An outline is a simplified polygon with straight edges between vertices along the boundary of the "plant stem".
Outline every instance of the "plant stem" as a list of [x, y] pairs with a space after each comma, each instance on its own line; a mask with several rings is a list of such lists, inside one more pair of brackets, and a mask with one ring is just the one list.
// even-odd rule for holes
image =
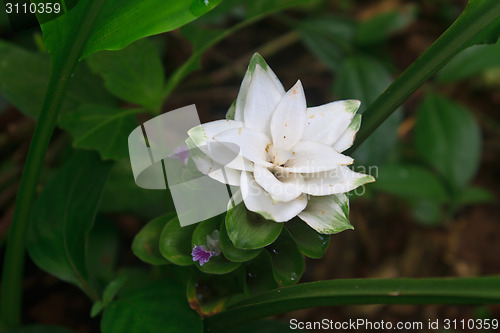
[[63, 102], [71, 75], [77, 65], [88, 35], [103, 0], [99, 0], [92, 3], [80, 22], [71, 22], [76, 25], [71, 28], [77, 31], [74, 40], [61, 41], [62, 46], [57, 55], [51, 54], [51, 72], [47, 90], [40, 114], [31, 142], [21, 179], [11, 226], [8, 237], [2, 276], [2, 291], [0, 305], [1, 322], [3, 327], [10, 328], [18, 326], [21, 320], [21, 302], [26, 233], [40, 173], [51, 137], [56, 124], [60, 108]]
[[233, 305], [227, 310], [205, 319], [205, 330], [209, 332], [230, 328], [247, 321], [296, 310], [314, 307], [359, 304], [488, 304], [500, 304], [500, 277], [485, 277], [483, 278], [439, 278], [417, 279], [353, 279], [322, 281], [301, 284], [270, 291], [251, 297]]
[[349, 152], [356, 150], [369, 136], [379, 126], [418, 88], [443, 66], [454, 56], [466, 47], [489, 25], [499, 19], [500, 15], [500, 1], [494, 0], [472, 1], [457, 20], [428, 49], [370, 105], [363, 115], [362, 125], [354, 144]]

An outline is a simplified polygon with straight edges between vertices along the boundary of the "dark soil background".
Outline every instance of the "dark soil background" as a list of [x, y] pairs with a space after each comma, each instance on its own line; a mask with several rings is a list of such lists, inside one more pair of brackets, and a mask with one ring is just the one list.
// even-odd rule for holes
[[[351, 203], [351, 221], [356, 229], [332, 236], [330, 248], [322, 260], [309, 260], [301, 282], [345, 278], [443, 277], [448, 276], [468, 277], [500, 274], [500, 207], [497, 203], [465, 207], [439, 226], [424, 227], [412, 218], [405, 203], [397, 197], [377, 193], [373, 199], [358, 199]], [[202, 122], [221, 118], [238, 93], [239, 85], [251, 55], [256, 51], [261, 53], [288, 89], [300, 77], [304, 86], [309, 105], [319, 105], [334, 100], [330, 87], [335, 79], [321, 62], [302, 45], [297, 35], [275, 15], [239, 31], [209, 50], [202, 59], [202, 69], [193, 74], [179, 86], [164, 106], [165, 111], [196, 103]], [[99, 318], [89, 319], [91, 302], [80, 290], [41, 271], [27, 257], [24, 282], [24, 323], [53, 324], [70, 327], [82, 333], [99, 331]], [[487, 189], [500, 198], [500, 92], [498, 88], [486, 87], [476, 80], [440, 86], [443, 93], [469, 108], [480, 122], [483, 138], [482, 159], [479, 171], [473, 183]], [[303, 310], [277, 316], [284, 321], [294, 318], [305, 321], [328, 319], [336, 321], [365, 318], [375, 321], [426, 321], [437, 319], [500, 318], [500, 306], [452, 306], [430, 305], [407, 306], [391, 305], [372, 305], [319, 308]], [[0, 194], [0, 235], [3, 240], [0, 256], [4, 254], [5, 238], [12, 215], [18, 183], [35, 122], [10, 107], [0, 115], [0, 154], [3, 159], [11, 161], [11, 168], [0, 171], [0, 185], [3, 190]], [[439, 9], [444, 4], [460, 9], [465, 7], [466, 1], [419, 1], [420, 12], [415, 22], [388, 41], [394, 66], [400, 73], [443, 33], [454, 17], [443, 18]], [[129, 265], [142, 265], [130, 252], [131, 239], [146, 221], [126, 214], [114, 214], [109, 216], [118, 227], [121, 239], [120, 262]], [[176, 32], [161, 37], [168, 43], [165, 59], [167, 73], [186, 59], [190, 52], [190, 44]], [[399, 130], [400, 141], [405, 142], [412, 140], [416, 106], [422, 97], [422, 91], [418, 91], [404, 104], [405, 118]], [[359, 18], [369, 17], [389, 6], [400, 6], [407, 2], [383, 0], [379, 1], [357, 1], [352, 14]], [[62, 144], [61, 133], [56, 133], [47, 157], [47, 164], [55, 163]], [[340, 7], [342, 1], [331, 1], [332, 13]], [[286, 12], [300, 19], [301, 13], [292, 11]]]

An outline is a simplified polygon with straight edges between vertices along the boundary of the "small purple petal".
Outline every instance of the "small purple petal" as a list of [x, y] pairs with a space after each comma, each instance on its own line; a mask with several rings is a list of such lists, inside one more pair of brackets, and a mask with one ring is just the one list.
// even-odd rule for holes
[[193, 258], [193, 261], [199, 261], [200, 266], [202, 266], [207, 262], [208, 262], [211, 257], [217, 254], [216, 252], [211, 252], [207, 250], [205, 246], [199, 246], [195, 245], [191, 254]]

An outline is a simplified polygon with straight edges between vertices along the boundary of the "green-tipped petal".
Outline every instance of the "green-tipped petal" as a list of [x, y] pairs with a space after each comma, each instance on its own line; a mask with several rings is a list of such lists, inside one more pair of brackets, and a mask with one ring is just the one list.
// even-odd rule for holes
[[354, 141], [356, 135], [361, 125], [361, 115], [357, 114], [353, 118], [351, 122], [347, 128], [342, 134], [338, 140], [333, 144], [334, 149], [338, 151], [338, 152], [342, 152], [351, 147]]
[[311, 197], [306, 208], [298, 216], [308, 224], [312, 228], [318, 232], [324, 234], [333, 234], [341, 232], [348, 229], [355, 229], [350, 223], [348, 218], [349, 212], [349, 204], [347, 195], [343, 194], [335, 195]]

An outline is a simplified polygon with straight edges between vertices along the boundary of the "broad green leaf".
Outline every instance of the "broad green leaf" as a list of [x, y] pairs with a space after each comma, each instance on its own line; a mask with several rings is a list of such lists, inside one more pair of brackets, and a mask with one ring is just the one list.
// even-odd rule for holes
[[265, 248], [271, 256], [274, 277], [277, 283], [281, 286], [288, 286], [297, 283], [300, 279], [304, 271], [304, 258], [298, 248], [290, 234], [285, 228], [275, 242], [267, 247]]
[[278, 285], [274, 278], [271, 257], [268, 251], [261, 251], [257, 257], [250, 261], [244, 263], [245, 271], [246, 271], [245, 278], [245, 293], [248, 295], [253, 295], [262, 292], [277, 288]]
[[14, 329], [8, 330], [8, 333], [74, 333], [74, 331], [69, 329], [69, 328], [62, 327], [49, 325], [40, 325], [36, 324], [34, 325], [30, 325], [24, 326]]
[[490, 45], [477, 45], [469, 47], [458, 54], [439, 71], [436, 76], [436, 79], [441, 82], [452, 82], [465, 79], [471, 76], [479, 74], [491, 68], [500, 68], [500, 39], [496, 44]]
[[87, 281], [88, 277], [85, 259], [86, 239], [94, 222], [94, 218], [106, 179], [112, 164], [100, 160], [97, 154], [91, 152], [77, 151], [63, 167], [57, 172], [47, 184], [35, 203], [27, 241], [27, 248], [31, 258], [40, 268], [61, 279], [75, 284], [88, 291]]
[[365, 278], [357, 279], [338, 279], [305, 283], [269, 291], [252, 296], [233, 304], [226, 310], [205, 320], [205, 330], [210, 331], [215, 331], [231, 327], [236, 327], [254, 318], [262, 318], [278, 314], [307, 308], [331, 306], [369, 304], [476, 304], [496, 304], [500, 302], [500, 277], [496, 276], [474, 278], [427, 278], [369, 279]]
[[193, 232], [197, 225], [190, 225], [181, 227], [177, 217], [170, 220], [165, 226], [161, 232], [159, 243], [159, 248], [162, 255], [171, 262], [177, 265], [185, 266], [194, 264], [191, 254], [192, 250], [191, 243]]
[[175, 213], [169, 213], [151, 221], [144, 226], [134, 238], [132, 245], [132, 252], [144, 262], [154, 265], [158, 265], [169, 264], [168, 260], [164, 258], [160, 252], [160, 236], [167, 223], [175, 217]]
[[[377, 97], [392, 81], [390, 74], [386, 68], [377, 60], [368, 56], [362, 55], [354, 55], [344, 60], [341, 65], [333, 87], [334, 92], [339, 99], [356, 99], [361, 101], [361, 106], [358, 113], [363, 113], [369, 104], [374, 101]], [[402, 118], [401, 112], [395, 112], [361, 145], [353, 155], [356, 162], [362, 165], [381, 165], [387, 162], [395, 150], [395, 146], [397, 141], [397, 130]], [[363, 127], [363, 119], [360, 126]]]
[[[207, 246], [207, 236], [212, 235], [213, 231], [220, 230], [220, 225], [225, 222], [221, 216], [218, 216], [202, 222], [197, 225], [193, 233], [192, 239], [192, 243], [191, 250], [196, 246]], [[213, 274], [224, 274], [233, 271], [239, 267], [241, 263], [232, 262], [223, 257], [223, 252], [219, 255], [211, 257], [209, 261], [202, 266], [197, 262], [194, 264], [203, 272]]]
[[[62, 62], [66, 49], [71, 50], [73, 45], [77, 45], [75, 52], [79, 53], [79, 58], [82, 59], [100, 50], [117, 50], [123, 48], [134, 41], [148, 36], [163, 33], [180, 27], [204, 14], [216, 6], [222, 0], [211, 0], [206, 2], [202, 0], [180, 1], [166, 1], [162, 0], [142, 1], [138, 0], [106, 1], [79, 0], [73, 8], [57, 18], [41, 25], [46, 46], [56, 62]], [[75, 40], [75, 36], [79, 36], [79, 31], [84, 30], [86, 35], [81, 39]]]
[[190, 308], [186, 299], [185, 289], [173, 280], [161, 280], [163, 281], [150, 282], [144, 281], [139, 288], [130, 291], [111, 303], [105, 308], [101, 324], [101, 329], [103, 333], [121, 333], [125, 332], [132, 333], [175, 333], [182, 332], [203, 333], [203, 327], [202, 321], [195, 311]]
[[187, 296], [190, 307], [195, 309], [202, 318], [210, 316], [223, 311], [227, 304], [234, 295], [243, 293], [243, 287], [244, 271], [242, 268], [228, 274], [218, 275], [205, 274], [195, 270], [188, 281], [187, 288]]
[[424, 199], [428, 199], [443, 203], [450, 199], [445, 187], [440, 177], [426, 168], [413, 164], [389, 164], [383, 166], [378, 169], [377, 181], [371, 187], [374, 189], [393, 194], [405, 198]]
[[134, 180], [129, 158], [116, 161], [110, 173], [109, 178], [104, 189], [103, 197], [98, 211], [107, 213], [111, 212], [130, 213], [148, 219], [152, 219], [157, 216], [162, 215], [167, 211], [172, 211], [174, 206], [169, 197], [167, 191], [155, 191], [141, 188], [137, 186]]
[[129, 156], [127, 139], [130, 132], [138, 125], [134, 115], [141, 112], [141, 109], [124, 109], [114, 108], [98, 105], [85, 104], [79, 107], [75, 112], [67, 113], [60, 118], [60, 126], [72, 135], [74, 147], [79, 148], [97, 150], [103, 159], [118, 159], [125, 158]]
[[95, 54], [88, 58], [87, 61], [91, 69], [103, 77], [107, 89], [116, 96], [126, 101], [147, 107], [153, 109], [157, 109], [163, 101], [162, 92], [164, 80], [164, 76], [163, 67], [157, 50], [149, 40], [143, 39], [136, 42], [119, 51], [103, 51]]
[[286, 229], [289, 231], [292, 237], [296, 243], [299, 249], [302, 253], [308, 257], [317, 259], [322, 258], [328, 248], [330, 241], [330, 235], [323, 234], [319, 233], [312, 228], [306, 223], [302, 220], [298, 218], [295, 218], [285, 224]]
[[113, 221], [103, 216], [98, 215], [88, 237], [88, 242], [86, 254], [86, 263], [89, 274], [89, 279], [92, 285], [96, 286], [99, 291], [114, 278], [114, 271], [117, 260], [119, 248], [119, 240], [117, 227]]
[[222, 251], [225, 257], [229, 260], [235, 262], [245, 262], [254, 258], [260, 253], [260, 249], [251, 250], [247, 250], [236, 248], [230, 239], [227, 233], [225, 223], [221, 223], [221, 226], [219, 232], [219, 238]]
[[248, 211], [243, 203], [240, 203], [226, 213], [225, 227], [228, 235], [235, 247], [248, 250], [259, 249], [268, 245], [275, 241], [280, 234], [283, 226], [283, 224], [268, 220], [266, 220], [258, 214]]
[[469, 205], [483, 203], [493, 203], [499, 201], [494, 194], [488, 190], [480, 187], [468, 187], [461, 193], [458, 200], [460, 204], [465, 205]]
[[355, 34], [355, 24], [353, 21], [344, 19], [339, 17], [318, 17], [299, 21], [297, 25], [302, 40], [306, 47], [331, 70], [335, 72], [338, 70], [345, 52], [352, 48], [351, 44]]
[[436, 94], [429, 94], [419, 106], [415, 131], [416, 147], [422, 159], [438, 170], [454, 189], [464, 188], [475, 175], [480, 162], [481, 146], [480, 130], [476, 120], [466, 108]]
[[397, 10], [390, 10], [379, 14], [364, 21], [360, 22], [358, 28], [356, 36], [356, 43], [364, 45], [370, 45], [382, 42], [392, 34], [403, 29], [413, 22], [416, 16], [416, 7], [413, 5], [406, 5]]
[[[26, 50], [15, 45], [4, 41], [0, 41], [0, 92], [9, 102], [15, 106], [22, 112], [30, 117], [37, 118], [45, 95], [49, 78], [49, 59], [46, 54], [37, 53]], [[81, 103], [97, 103], [105, 105], [113, 105], [114, 101], [112, 97], [103, 88], [103, 81], [97, 76], [92, 74], [86, 66], [81, 66], [74, 74], [69, 83], [69, 87], [65, 100], [61, 107], [63, 111], [72, 111], [78, 107]]]

